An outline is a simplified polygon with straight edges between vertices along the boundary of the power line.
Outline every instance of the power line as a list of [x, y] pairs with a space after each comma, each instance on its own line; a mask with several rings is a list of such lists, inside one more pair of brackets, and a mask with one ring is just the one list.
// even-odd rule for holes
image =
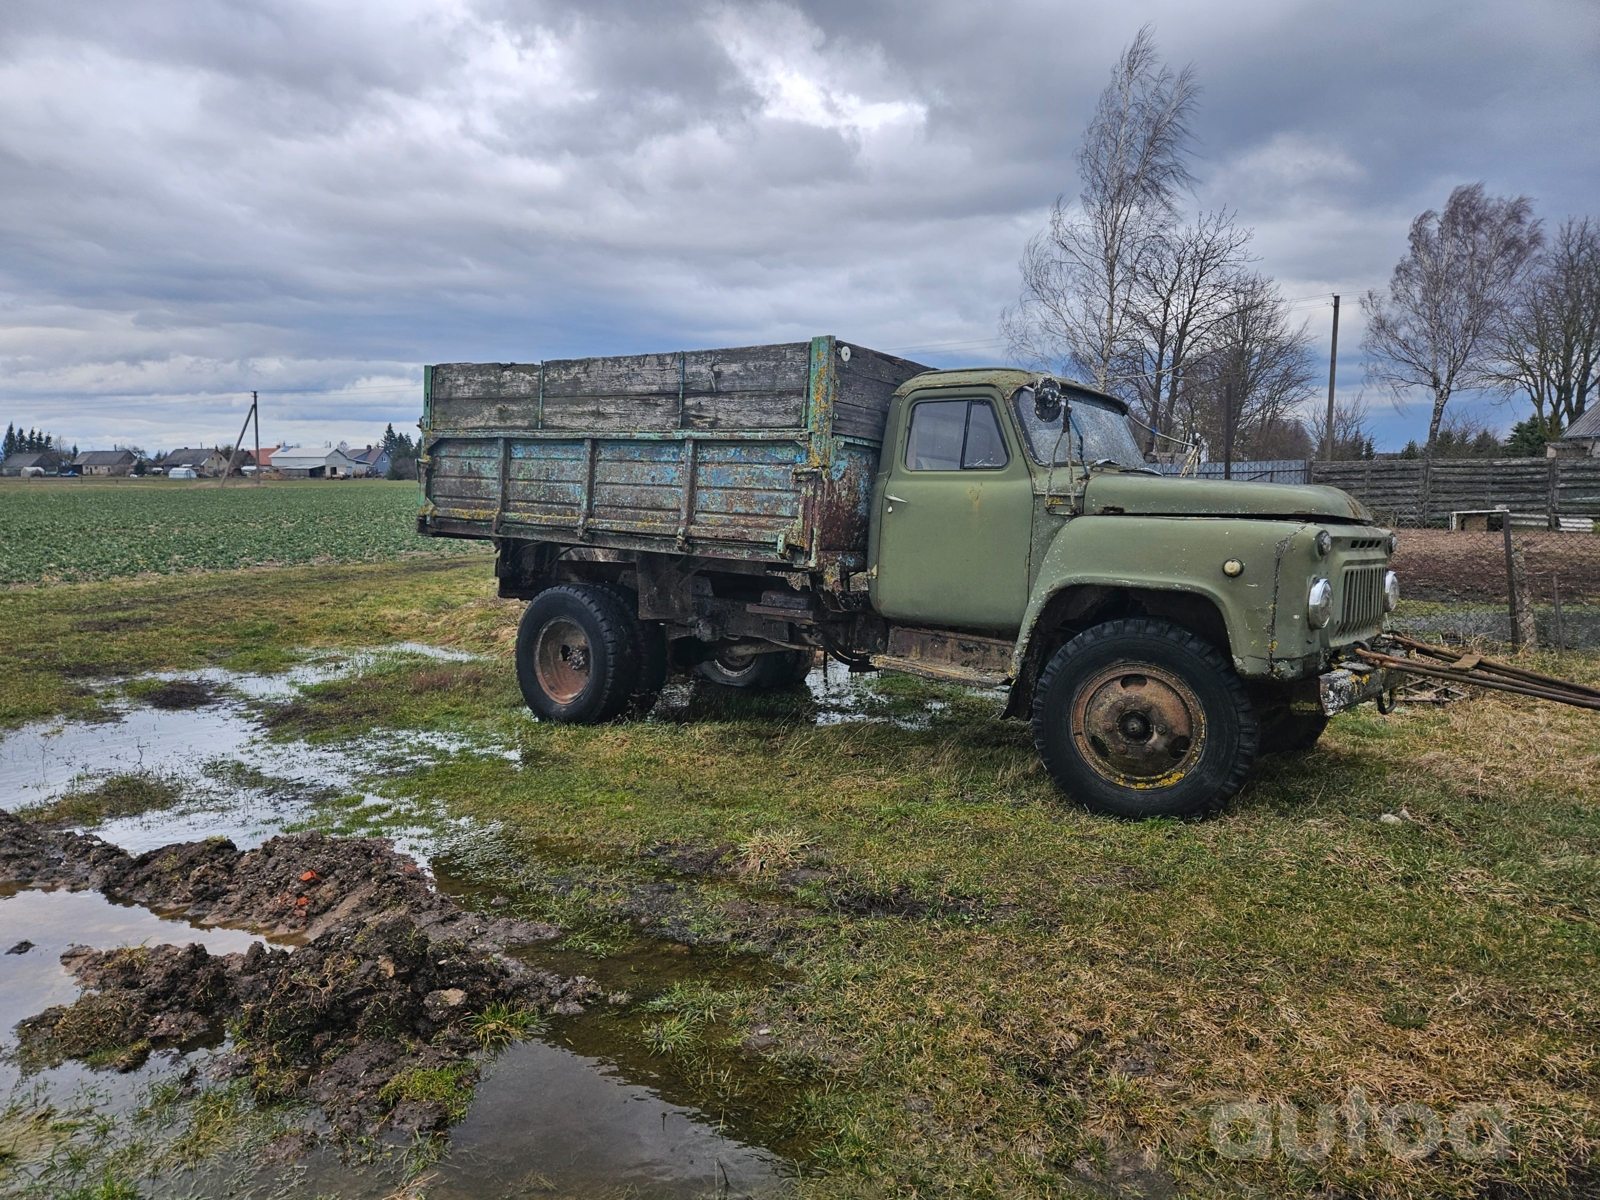
[[966, 349], [1004, 345], [1004, 339], [998, 338], [992, 338], [980, 341], [948, 342], [885, 348], [885, 352], [898, 354], [919, 351], [947, 349]]

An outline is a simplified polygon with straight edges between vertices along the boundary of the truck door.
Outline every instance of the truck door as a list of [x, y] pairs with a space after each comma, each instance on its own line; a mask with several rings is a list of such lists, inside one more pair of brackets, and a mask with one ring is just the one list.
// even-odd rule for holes
[[1029, 471], [991, 396], [948, 397], [913, 398], [902, 407], [897, 433], [886, 445], [887, 464], [875, 492], [878, 514], [877, 570], [872, 595], [877, 611], [891, 619], [950, 627], [1008, 632], [1018, 629], [1026, 605], [1034, 496]]

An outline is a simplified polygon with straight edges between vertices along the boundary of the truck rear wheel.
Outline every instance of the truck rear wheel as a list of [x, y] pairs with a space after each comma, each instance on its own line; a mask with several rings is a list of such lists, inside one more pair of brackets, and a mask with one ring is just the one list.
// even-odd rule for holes
[[813, 655], [803, 651], [789, 651], [754, 653], [729, 649], [697, 664], [696, 671], [705, 679], [724, 686], [761, 690], [769, 690], [794, 685], [803, 681], [811, 668]]
[[519, 625], [516, 652], [518, 682], [528, 707], [541, 718], [569, 724], [599, 723], [614, 718], [627, 706], [639, 676], [639, 654], [627, 614], [611, 591], [588, 585], [559, 585], [540, 592], [529, 605]]
[[1079, 634], [1056, 652], [1039, 679], [1032, 708], [1035, 744], [1051, 777], [1069, 796], [1096, 811], [1127, 818], [1195, 815], [1214, 809], [1234, 795], [1247, 779], [1257, 753], [1258, 717], [1231, 665], [1213, 646], [1181, 627], [1162, 620], [1139, 618], [1112, 621]]

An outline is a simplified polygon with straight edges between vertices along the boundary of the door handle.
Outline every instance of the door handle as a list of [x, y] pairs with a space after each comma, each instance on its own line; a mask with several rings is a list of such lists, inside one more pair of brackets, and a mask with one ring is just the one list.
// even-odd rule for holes
[[902, 499], [891, 494], [886, 494], [886, 500], [896, 503], [908, 503]]

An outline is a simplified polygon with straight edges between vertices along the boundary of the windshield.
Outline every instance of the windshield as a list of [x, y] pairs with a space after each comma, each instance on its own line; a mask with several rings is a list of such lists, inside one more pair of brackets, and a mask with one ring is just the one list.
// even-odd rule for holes
[[[1070, 409], [1063, 403], [1062, 414], [1052, 422], [1044, 422], [1036, 415], [1033, 388], [1024, 386], [1015, 393], [1014, 405], [1025, 432], [1031, 457], [1041, 465], [1065, 465], [1070, 461], [1088, 464], [1109, 460], [1124, 468], [1145, 468], [1145, 460], [1125, 417], [1115, 409], [1087, 397], [1063, 394], [1063, 401], [1070, 401]], [[1062, 418], [1070, 411], [1071, 437], [1063, 436]]]

